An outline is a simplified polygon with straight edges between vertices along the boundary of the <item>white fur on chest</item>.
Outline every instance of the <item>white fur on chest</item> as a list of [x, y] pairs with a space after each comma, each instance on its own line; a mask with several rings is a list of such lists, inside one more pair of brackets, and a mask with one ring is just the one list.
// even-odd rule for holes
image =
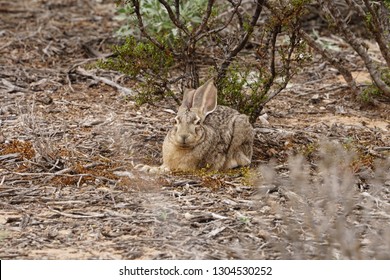
[[[194, 152], [194, 149], [181, 149], [170, 143], [163, 146], [163, 164], [171, 170], [191, 170], [197, 167], [200, 161], [200, 157], [199, 159]], [[169, 157], [165, 152], [164, 150], [169, 150]]]

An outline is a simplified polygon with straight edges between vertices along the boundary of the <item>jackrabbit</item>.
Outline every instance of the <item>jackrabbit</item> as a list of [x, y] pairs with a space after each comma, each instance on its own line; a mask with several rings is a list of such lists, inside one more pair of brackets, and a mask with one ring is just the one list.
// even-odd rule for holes
[[196, 89], [187, 90], [184, 94], [183, 101], [175, 118], [176, 123], [170, 130], [166, 136], [163, 145], [163, 164], [158, 167], [153, 167], [146, 165], [138, 165], [135, 167], [142, 171], [156, 173], [174, 170], [186, 171], [204, 168], [214, 170], [224, 170], [249, 165], [252, 157], [253, 149], [254, 130], [246, 115], [240, 113], [234, 109], [225, 106], [217, 105], [217, 90], [211, 78], [203, 85]]

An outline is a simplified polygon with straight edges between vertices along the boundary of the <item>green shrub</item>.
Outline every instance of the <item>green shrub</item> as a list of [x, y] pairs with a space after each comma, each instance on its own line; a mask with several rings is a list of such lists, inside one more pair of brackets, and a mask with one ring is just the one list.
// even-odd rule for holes
[[134, 79], [139, 79], [137, 84], [139, 93], [136, 101], [141, 104], [143, 103], [150, 102], [150, 103], [163, 98], [171, 94], [171, 91], [167, 89], [164, 81], [168, 79], [170, 69], [175, 62], [171, 53], [167, 51], [161, 50], [156, 46], [149, 42], [144, 42], [138, 41], [133, 37], [128, 36], [124, 44], [113, 46], [113, 57], [99, 61], [97, 66], [104, 69], [116, 70], [125, 74]]
[[219, 88], [218, 103], [222, 105], [226, 105], [236, 109], [242, 113], [247, 114], [250, 118], [252, 122], [254, 122], [261, 110], [263, 104], [267, 98], [266, 92], [262, 88], [264, 81], [258, 71], [248, 68], [241, 67], [236, 63], [229, 67], [224, 78], [219, 82], [218, 86]]

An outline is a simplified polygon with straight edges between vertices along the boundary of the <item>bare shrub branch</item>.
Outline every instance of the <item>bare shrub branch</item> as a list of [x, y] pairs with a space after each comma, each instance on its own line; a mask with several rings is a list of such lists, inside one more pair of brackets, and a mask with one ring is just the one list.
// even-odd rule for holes
[[348, 64], [345, 59], [340, 56], [333, 53], [324, 48], [318, 43], [308, 34], [304, 31], [300, 29], [300, 34], [303, 39], [306, 43], [330, 63], [334, 67], [337, 69], [344, 78], [348, 85], [351, 89], [353, 93], [357, 96], [360, 94], [360, 90], [357, 86], [355, 80], [354, 80], [350, 70], [343, 66]]
[[378, 12], [379, 9], [375, 10], [372, 6], [371, 1], [363, 0], [364, 4], [367, 10], [367, 13], [363, 7], [353, 0], [346, 0], [349, 6], [354, 8], [358, 15], [364, 19], [366, 19], [366, 25], [371, 32], [377, 42], [379, 47], [388, 67], [390, 67], [390, 53], [389, 44], [390, 42], [388, 38], [386, 38], [386, 32], [389, 33], [389, 29], [384, 29], [385, 26], [384, 22], [386, 22], [386, 17], [384, 20], [380, 20], [380, 16]]
[[319, 2], [322, 10], [332, 22], [334, 26], [343, 36], [343, 37], [358, 54], [362, 59], [374, 82], [384, 95], [388, 98], [390, 98], [390, 86], [385, 83], [381, 77], [381, 74], [378, 68], [378, 65], [376, 65], [368, 53], [367, 49], [362, 42], [350, 29], [343, 17], [340, 11], [333, 1], [327, 0], [320, 0]]

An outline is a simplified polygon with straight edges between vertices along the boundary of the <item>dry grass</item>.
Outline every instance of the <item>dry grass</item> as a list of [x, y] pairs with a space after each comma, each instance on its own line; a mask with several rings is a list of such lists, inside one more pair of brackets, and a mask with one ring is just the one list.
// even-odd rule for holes
[[287, 169], [282, 173], [277, 173], [269, 166], [260, 167], [260, 173], [264, 174], [259, 182], [262, 197], [266, 189], [268, 199], [273, 200], [276, 196], [282, 199], [283, 203], [274, 203], [272, 211], [277, 212], [280, 220], [276, 222], [275, 229], [279, 234], [277, 240], [273, 240], [273, 245], [279, 250], [282, 257], [289, 259], [389, 259], [390, 245], [389, 233], [390, 227], [390, 206], [389, 202], [390, 159], [377, 161], [374, 172], [367, 174], [364, 181], [353, 172], [353, 163], [355, 155], [347, 150], [337, 143], [322, 143], [319, 152], [319, 160], [309, 163], [301, 156], [290, 157]]

